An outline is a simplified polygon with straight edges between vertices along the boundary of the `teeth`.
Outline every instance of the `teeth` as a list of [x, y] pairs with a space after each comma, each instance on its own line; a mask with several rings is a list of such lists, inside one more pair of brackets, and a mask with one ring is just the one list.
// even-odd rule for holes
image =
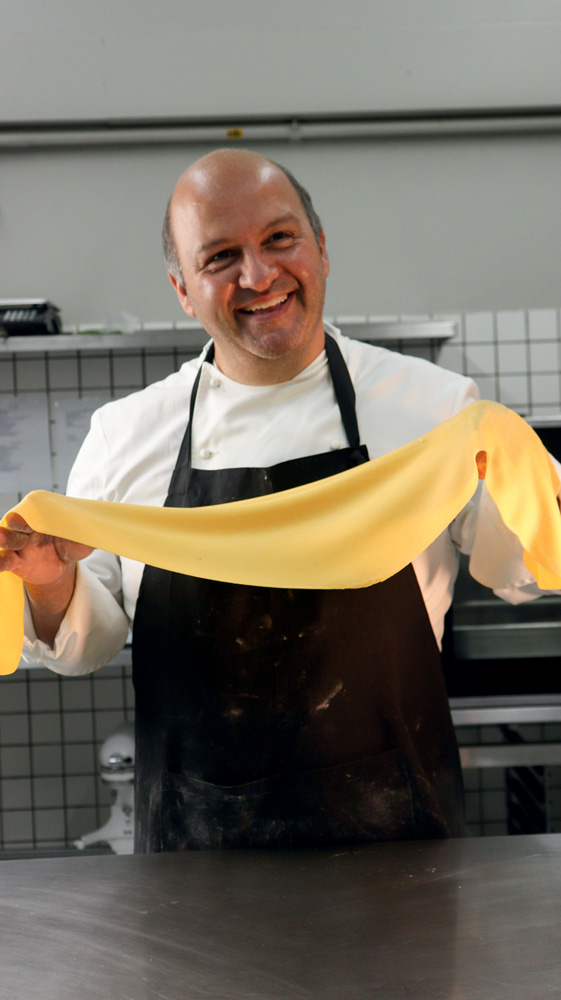
[[250, 312], [263, 311], [275, 307], [280, 304], [286, 301], [288, 297], [288, 293], [284, 295], [280, 296], [275, 299], [263, 304], [258, 304], [254, 306], [245, 308], [241, 311]]

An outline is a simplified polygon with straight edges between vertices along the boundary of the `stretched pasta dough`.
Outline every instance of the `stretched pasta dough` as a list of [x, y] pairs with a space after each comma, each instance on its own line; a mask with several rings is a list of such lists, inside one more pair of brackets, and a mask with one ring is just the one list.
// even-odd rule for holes
[[[277, 494], [223, 505], [186, 509], [159, 508], [71, 498], [43, 491], [30, 492], [15, 508], [35, 530], [67, 538], [169, 570], [236, 583], [289, 588], [337, 589], [362, 587], [389, 578], [414, 559], [445, 529], [474, 493], [479, 477], [483, 477], [506, 525], [518, 535], [524, 549], [525, 562], [542, 589], [561, 589], [561, 523], [556, 497], [560, 485], [556, 472], [538, 437], [523, 419], [496, 402], [475, 402], [427, 434], [382, 457], [338, 475]], [[0, 609], [3, 637], [0, 658], [0, 673], [11, 673], [19, 662], [23, 640], [23, 584], [14, 574], [0, 573]]]

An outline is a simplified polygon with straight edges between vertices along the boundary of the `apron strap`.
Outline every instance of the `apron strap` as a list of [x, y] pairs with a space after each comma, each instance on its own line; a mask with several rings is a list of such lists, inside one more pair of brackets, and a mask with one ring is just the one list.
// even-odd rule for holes
[[325, 333], [325, 348], [333, 383], [335, 395], [338, 403], [344, 428], [347, 436], [349, 446], [353, 448], [360, 448], [360, 437], [356, 412], [356, 395], [352, 381], [339, 347], [333, 337]]
[[[201, 377], [204, 362], [212, 363], [214, 356], [214, 342], [211, 341], [199, 368], [192, 388], [190, 400], [189, 417], [185, 435], [187, 447], [187, 464], [190, 469], [192, 466], [192, 438], [191, 431], [198, 389]], [[184, 449], [182, 445], [180, 452]]]

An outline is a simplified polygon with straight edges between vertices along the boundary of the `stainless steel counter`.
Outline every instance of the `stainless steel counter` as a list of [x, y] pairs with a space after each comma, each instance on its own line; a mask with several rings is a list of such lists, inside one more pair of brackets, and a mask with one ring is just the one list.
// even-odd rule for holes
[[561, 996], [561, 835], [376, 845], [361, 848], [286, 852], [207, 852], [178, 855], [101, 857], [8, 861], [0, 863], [0, 1000], [313, 1000], [443, 1000], [542, 1000]]

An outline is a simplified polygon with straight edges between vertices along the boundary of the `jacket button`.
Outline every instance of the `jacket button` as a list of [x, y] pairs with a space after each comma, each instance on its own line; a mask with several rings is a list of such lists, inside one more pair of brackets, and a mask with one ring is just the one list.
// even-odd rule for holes
[[210, 386], [213, 388], [219, 388], [221, 384], [221, 383], [220, 379], [216, 377], [212, 377], [210, 380]]
[[202, 448], [199, 453], [201, 458], [205, 459], [209, 459], [211, 457], [212, 453], [209, 449], [205, 448]]

